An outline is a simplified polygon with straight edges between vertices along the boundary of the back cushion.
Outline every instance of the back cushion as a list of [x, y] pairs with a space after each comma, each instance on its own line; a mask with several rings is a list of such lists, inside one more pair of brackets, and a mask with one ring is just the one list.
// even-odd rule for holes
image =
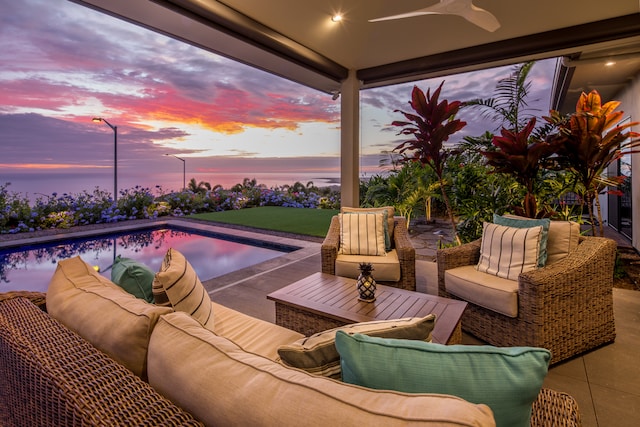
[[59, 262], [56, 270], [49, 284], [46, 297], [47, 309], [50, 315], [142, 378], [146, 379], [146, 362], [149, 337], [160, 315], [170, 313], [171, 309], [152, 305], [128, 293], [99, 274], [79, 257], [75, 257]]
[[374, 214], [340, 214], [340, 248], [339, 253], [349, 255], [361, 255], [382, 256], [386, 255], [384, 231], [384, 220], [382, 212]]
[[155, 276], [153, 283], [153, 292], [156, 304], [170, 306], [175, 310], [185, 312], [191, 316], [203, 325], [213, 331], [214, 325], [214, 319], [211, 299], [192, 266], [180, 252], [170, 247], [164, 258], [160, 270]]
[[394, 222], [395, 208], [392, 206], [383, 206], [385, 207], [366, 208], [341, 207], [340, 213], [375, 213], [382, 212], [386, 213], [386, 218], [387, 220], [385, 228], [387, 242], [388, 246], [387, 250], [390, 250], [392, 245], [394, 232]]
[[152, 334], [149, 353], [149, 382], [158, 391], [208, 425], [271, 426], [275, 425], [334, 426], [370, 426], [443, 425], [443, 419], [449, 426], [494, 426], [493, 416], [487, 406], [474, 404], [452, 396], [425, 394], [409, 395], [392, 391], [372, 390], [349, 385], [328, 378], [315, 376], [299, 370], [288, 368], [266, 358], [243, 351], [234, 343], [207, 330], [184, 313], [176, 312], [161, 318]]
[[547, 265], [552, 264], [563, 259], [571, 252], [577, 249], [580, 237], [580, 224], [572, 221], [551, 221], [550, 223], [547, 247], [548, 256]]
[[133, 259], [117, 256], [113, 264], [111, 270], [111, 280], [116, 284], [128, 292], [139, 298], [143, 299], [150, 303], [154, 303], [152, 289], [152, 285], [155, 274], [155, 272], [145, 265]]
[[536, 269], [538, 267], [539, 249], [543, 226], [527, 228], [514, 228], [484, 222], [483, 233], [480, 251], [480, 258], [476, 268], [480, 272], [491, 274], [511, 280], [517, 280], [521, 273]]
[[336, 335], [336, 346], [341, 356], [344, 382], [377, 389], [396, 390], [411, 393], [421, 392], [438, 393], [459, 396], [471, 402], [488, 404], [492, 408], [498, 426], [511, 427], [529, 427], [532, 405], [539, 393], [548, 370], [551, 354], [547, 349], [531, 347], [501, 347], [470, 345], [445, 345], [409, 340], [385, 339], [358, 334], [350, 335], [338, 331]]
[[335, 346], [335, 335], [338, 329], [350, 334], [360, 333], [378, 337], [404, 339], [413, 339], [431, 341], [431, 334], [434, 327], [436, 318], [434, 313], [421, 318], [416, 317], [412, 318], [373, 321], [350, 324], [331, 329], [314, 334], [278, 348], [278, 354], [285, 365], [302, 369], [310, 373], [340, 379], [341, 375], [340, 362], [340, 357]]
[[[549, 224], [547, 243], [547, 259], [545, 265], [552, 264], [564, 258], [578, 247], [580, 235], [580, 224], [573, 221], [568, 221], [552, 220]], [[531, 220], [527, 218], [511, 214], [506, 214], [502, 216], [506, 218], [524, 220]]]

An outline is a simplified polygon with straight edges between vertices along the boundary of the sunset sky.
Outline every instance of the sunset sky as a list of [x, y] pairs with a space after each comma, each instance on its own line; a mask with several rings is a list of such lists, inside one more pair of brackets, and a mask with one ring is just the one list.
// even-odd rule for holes
[[[182, 183], [182, 163], [163, 154], [170, 153], [186, 159], [187, 177], [230, 186], [248, 176], [268, 185], [292, 184], [296, 180], [322, 183], [322, 178], [339, 176], [340, 100], [332, 101], [331, 96], [235, 62], [65, 0], [0, 0], [0, 166], [0, 185], [10, 182], [9, 190], [24, 193], [78, 192], [96, 187], [112, 192], [113, 170], [113, 132], [107, 125], [90, 121], [94, 116], [103, 117], [118, 128], [118, 177], [120, 190], [138, 184], [150, 187], [159, 184], [168, 189], [179, 189]], [[383, 151], [393, 149], [398, 143], [397, 130], [388, 125], [401, 117], [394, 110], [405, 109], [414, 83], [424, 90], [435, 87], [445, 80], [442, 98], [464, 100], [492, 96], [497, 80], [508, 75], [511, 67], [497, 69], [363, 91], [361, 95], [362, 170], [369, 175], [380, 171], [377, 166]], [[530, 104], [542, 114], [548, 112], [555, 60], [541, 61], [533, 68]], [[495, 125], [480, 117], [479, 110], [466, 109], [458, 116], [470, 123], [453, 140], [495, 129]]]

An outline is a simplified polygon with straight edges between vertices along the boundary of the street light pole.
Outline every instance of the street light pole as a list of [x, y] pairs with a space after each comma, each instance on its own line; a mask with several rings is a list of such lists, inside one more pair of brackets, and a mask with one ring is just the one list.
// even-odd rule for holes
[[167, 156], [171, 156], [183, 162], [183, 191], [187, 190], [186, 189], [186, 160], [182, 158], [175, 155], [169, 154], [168, 153], [164, 155]]
[[109, 126], [113, 130], [114, 134], [114, 201], [118, 202], [117, 201], [118, 188], [117, 181], [117, 127], [110, 124], [106, 119], [99, 117], [95, 117], [91, 120], [96, 123], [103, 122]]

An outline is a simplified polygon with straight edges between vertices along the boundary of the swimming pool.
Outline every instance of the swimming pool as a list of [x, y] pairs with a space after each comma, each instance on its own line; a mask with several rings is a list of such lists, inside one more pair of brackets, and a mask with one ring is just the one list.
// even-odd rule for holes
[[86, 262], [100, 268], [100, 273], [110, 279], [110, 268], [116, 256], [131, 258], [143, 263], [154, 271], [158, 271], [167, 250], [172, 247], [182, 253], [194, 268], [201, 280], [208, 280], [274, 258], [299, 248], [250, 239], [240, 239], [234, 236], [176, 227], [164, 226], [78, 239], [66, 239], [42, 244], [0, 249], [0, 292], [15, 290], [45, 291], [59, 261], [70, 257], [79, 256]]

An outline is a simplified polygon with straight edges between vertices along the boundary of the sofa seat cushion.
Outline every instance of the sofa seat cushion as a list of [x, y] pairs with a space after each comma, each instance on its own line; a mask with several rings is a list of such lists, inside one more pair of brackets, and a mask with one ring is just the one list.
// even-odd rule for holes
[[395, 282], [399, 281], [401, 277], [400, 264], [396, 250], [394, 248], [384, 256], [374, 256], [352, 255], [338, 254], [335, 263], [335, 275], [344, 277], [357, 278], [360, 272], [359, 267], [360, 263], [371, 263], [374, 269], [372, 275], [376, 281], [389, 282]]
[[299, 333], [263, 320], [252, 317], [219, 304], [212, 301], [214, 317], [214, 333], [228, 339], [246, 351], [258, 354], [273, 360], [278, 360], [279, 356], [277, 350], [281, 345], [288, 344], [304, 337]]
[[146, 365], [149, 337], [160, 315], [172, 312], [171, 308], [155, 306], [128, 293], [98, 273], [78, 256], [59, 262], [48, 288], [46, 298], [47, 309], [50, 315], [126, 367], [139, 377], [146, 379]]
[[445, 271], [445, 287], [448, 292], [466, 301], [514, 318], [518, 316], [518, 282], [493, 275], [477, 271], [474, 265], [469, 265], [450, 269]]
[[261, 356], [247, 352], [225, 338], [212, 333], [181, 311], [161, 317], [152, 334], [149, 353], [149, 382], [159, 392], [208, 425], [276, 426], [303, 425], [313, 427], [382, 425], [390, 427], [412, 425], [487, 426], [495, 425], [491, 411], [486, 405], [473, 404], [457, 397], [431, 394], [409, 394], [398, 392], [367, 389], [312, 375], [300, 370], [287, 367]]

